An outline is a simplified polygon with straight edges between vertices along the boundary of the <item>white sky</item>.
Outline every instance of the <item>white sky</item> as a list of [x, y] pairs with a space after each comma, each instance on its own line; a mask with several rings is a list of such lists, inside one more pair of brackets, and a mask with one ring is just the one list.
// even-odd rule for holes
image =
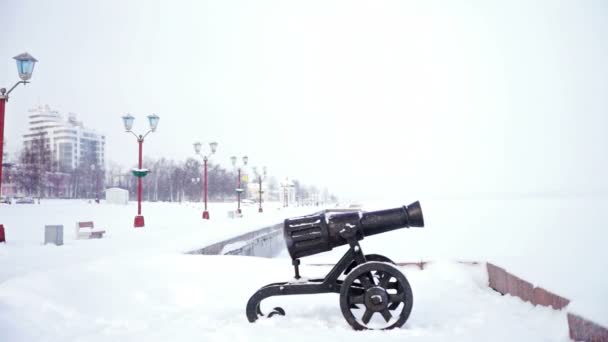
[[3, 31], [0, 40], [0, 85], [8, 88], [18, 79], [12, 57], [26, 50], [39, 60], [30, 85], [15, 90], [7, 106], [6, 133], [10, 153], [20, 148], [20, 135], [25, 133], [27, 109], [40, 103], [78, 114], [81, 120], [108, 136], [107, 158], [126, 165], [137, 162], [135, 138], [123, 132], [120, 116], [130, 111], [136, 117], [135, 130], [144, 131], [146, 114], [157, 113], [161, 118], [158, 130], [145, 141], [145, 155], [181, 159], [191, 156], [194, 140], [219, 141], [217, 160], [228, 166], [230, 154], [249, 155], [251, 165], [267, 165], [270, 173], [280, 179], [286, 176], [329, 188], [340, 195], [361, 199], [412, 198], [425, 194], [442, 195], [487, 193], [608, 192], [608, 2], [604, 1], [294, 1], [161, 1], [1, 0], [0, 21]]

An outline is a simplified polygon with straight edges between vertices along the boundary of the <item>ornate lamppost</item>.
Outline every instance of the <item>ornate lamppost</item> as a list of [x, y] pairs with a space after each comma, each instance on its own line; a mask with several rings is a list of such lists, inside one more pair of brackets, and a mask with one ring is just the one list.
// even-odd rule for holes
[[204, 209], [202, 217], [204, 219], [208, 219], [210, 218], [207, 206], [208, 179], [207, 172], [208, 158], [217, 151], [218, 142], [213, 142], [209, 143], [209, 151], [207, 154], [201, 153], [202, 149], [202, 144], [199, 142], [195, 142], [194, 147], [195, 153], [203, 157], [204, 165], [204, 174], [203, 178], [204, 186], [203, 184], [204, 189], [203, 194], [204, 192]]
[[258, 173], [257, 167], [256, 169], [254, 166], [253, 171], [259, 186], [259, 191], [258, 189], [259, 197], [259, 205], [258, 212], [261, 213], [263, 212], [262, 203], [263, 202], [262, 195], [264, 193], [262, 189], [262, 181], [266, 178], [267, 172], [267, 168], [264, 166], [262, 169], [262, 173]]
[[232, 156], [231, 159], [232, 164], [234, 168], [237, 168], [237, 186], [236, 190], [237, 194], [237, 214], [241, 214], [242, 212], [240, 207], [240, 203], [241, 195], [244, 190], [241, 186], [241, 171], [242, 167], [246, 166], [248, 162], [248, 157], [243, 155], [242, 159], [243, 165], [241, 166], [237, 166], [237, 160], [238, 160], [236, 156]]
[[[14, 84], [8, 91], [4, 88], [0, 88], [0, 199], [2, 196], [2, 172], [4, 132], [5, 112], [5, 105], [9, 98], [10, 93], [20, 84], [27, 84], [32, 75], [37, 60], [26, 52], [14, 57], [16, 61], [19, 76], [21, 80]], [[4, 241], [4, 226], [0, 223], [0, 241]]]
[[135, 118], [132, 115], [128, 114], [122, 117], [126, 132], [133, 134], [137, 139], [139, 147], [139, 159], [138, 168], [132, 170], [133, 175], [138, 178], [138, 213], [134, 220], [134, 228], [144, 227], [144, 218], [141, 214], [142, 185], [142, 178], [146, 176], [150, 171], [142, 168], [142, 149], [144, 140], [147, 135], [152, 132], [155, 132], [158, 124], [159, 118], [156, 114], [149, 115], [148, 118], [150, 129], [143, 135], [138, 135], [132, 131], [133, 122]]

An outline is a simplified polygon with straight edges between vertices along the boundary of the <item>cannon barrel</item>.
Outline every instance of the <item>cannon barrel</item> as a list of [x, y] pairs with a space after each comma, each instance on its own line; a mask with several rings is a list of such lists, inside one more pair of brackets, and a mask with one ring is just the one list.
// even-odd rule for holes
[[330, 215], [322, 214], [286, 219], [284, 225], [284, 236], [288, 251], [293, 259], [316, 254], [327, 251], [347, 243], [340, 233], [345, 229], [353, 229], [358, 241], [367, 236], [379, 234], [401, 228], [418, 227], [424, 227], [424, 222], [420, 203], [417, 201], [409, 205], [392, 209], [367, 212], [352, 212]]
[[391, 209], [376, 211], [362, 213], [360, 221], [361, 227], [364, 236], [368, 236], [382, 233], [405, 227], [424, 227], [423, 217], [420, 203], [417, 201], [407, 206]]

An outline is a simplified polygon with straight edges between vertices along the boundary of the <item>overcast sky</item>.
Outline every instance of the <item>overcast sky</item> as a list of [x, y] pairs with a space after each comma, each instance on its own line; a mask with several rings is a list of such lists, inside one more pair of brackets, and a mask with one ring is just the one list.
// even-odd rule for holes
[[83, 122], [107, 135], [107, 159], [130, 166], [136, 162], [137, 148], [134, 138], [123, 131], [120, 117], [128, 112], [136, 116], [135, 131], [146, 130], [145, 116], [156, 112], [161, 118], [157, 132], [149, 136], [144, 145], [144, 155], [182, 159], [193, 155], [192, 142], [218, 140], [216, 161], [228, 166], [230, 155], [249, 155], [251, 165], [267, 166], [270, 173], [280, 179], [287, 176], [328, 189], [340, 195], [360, 199], [413, 198], [420, 195], [608, 192], [608, 1], [320, 1], [185, 1], [1, 0], [0, 22], [3, 30], [0, 40], [0, 85], [8, 88], [18, 79], [12, 57], [27, 50], [39, 60], [30, 85], [15, 90], [7, 106], [6, 131], [9, 153], [17, 151], [27, 127], [27, 108], [46, 103], [64, 113], [75, 112]]

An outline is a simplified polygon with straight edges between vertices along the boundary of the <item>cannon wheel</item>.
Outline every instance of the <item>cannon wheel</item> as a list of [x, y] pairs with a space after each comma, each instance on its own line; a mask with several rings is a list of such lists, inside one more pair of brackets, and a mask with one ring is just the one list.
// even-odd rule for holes
[[[354, 268], [344, 281], [340, 294], [340, 304], [341, 310], [346, 320], [355, 330], [376, 329], [384, 330], [400, 327], [406, 322], [411, 312], [413, 303], [413, 297], [410, 285], [405, 276], [395, 267], [383, 262], [370, 261]], [[379, 317], [372, 321], [374, 315]]]
[[[369, 255], [365, 255], [366, 261], [370, 261], [387, 262], [394, 265], [396, 263], [392, 261], [392, 260], [385, 256], [377, 254], [367, 254]], [[349, 265], [345, 270], [343, 274], [346, 275], [349, 273], [358, 265], [356, 261], [352, 261]]]

